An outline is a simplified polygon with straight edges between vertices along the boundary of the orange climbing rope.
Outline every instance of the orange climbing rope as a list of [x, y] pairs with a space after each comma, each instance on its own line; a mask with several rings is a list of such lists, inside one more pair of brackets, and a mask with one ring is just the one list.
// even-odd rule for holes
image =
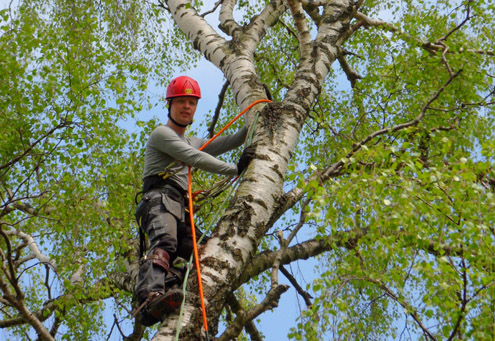
[[[197, 272], [199, 291], [200, 296], [204, 327], [207, 341], [209, 340], [207, 320], [204, 302], [204, 299], [199, 261], [197, 246], [196, 241], [196, 237], [194, 221], [193, 202], [192, 184], [191, 177], [191, 168], [189, 165], [188, 174], [188, 198], [189, 212], [192, 232], [193, 248], [194, 252], [195, 264]], [[260, 99], [252, 103], [233, 119], [217, 133], [201, 147], [198, 149], [201, 151], [235, 122], [239, 118], [247, 112], [251, 108], [255, 105], [262, 102], [271, 102], [271, 100], [265, 99]]]

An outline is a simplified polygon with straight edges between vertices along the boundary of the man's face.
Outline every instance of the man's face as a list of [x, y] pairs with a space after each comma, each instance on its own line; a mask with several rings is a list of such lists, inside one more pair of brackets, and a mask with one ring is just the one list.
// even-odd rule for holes
[[184, 96], [182, 97], [177, 97], [173, 99], [169, 108], [171, 117], [176, 121], [181, 124], [186, 125], [193, 121], [193, 117], [197, 107], [198, 99], [194, 97]]

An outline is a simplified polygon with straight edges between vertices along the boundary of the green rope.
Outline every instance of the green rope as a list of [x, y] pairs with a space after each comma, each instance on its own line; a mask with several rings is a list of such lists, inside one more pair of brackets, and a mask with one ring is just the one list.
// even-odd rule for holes
[[[198, 243], [200, 243], [205, 235], [211, 230], [215, 221], [217, 221], [217, 218], [220, 214], [227, 206], [227, 204], [231, 197], [234, 191], [238, 186], [238, 182], [231, 187], [229, 192], [213, 216], [209, 221], [206, 227], [205, 232], [198, 240]], [[183, 300], [180, 308], [178, 324], [175, 340], [178, 341], [183, 317], [183, 310], [186, 298], [187, 290], [186, 291], [187, 284], [187, 280], [189, 276], [190, 271], [192, 267], [194, 254], [193, 256], [192, 254], [187, 264], [187, 268], [182, 288], [183, 294]]]
[[260, 114], [260, 111], [257, 111], [256, 115], [250, 128], [250, 130], [248, 136], [248, 141], [247, 145], [251, 145], [252, 141], [252, 138], [254, 134], [254, 129], [257, 124], [258, 119]]

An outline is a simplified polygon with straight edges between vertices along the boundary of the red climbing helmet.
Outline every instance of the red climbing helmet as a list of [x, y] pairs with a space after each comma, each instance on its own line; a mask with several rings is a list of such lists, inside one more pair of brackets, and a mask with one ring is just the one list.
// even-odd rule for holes
[[199, 99], [201, 97], [201, 93], [199, 85], [195, 80], [187, 76], [179, 76], [170, 82], [167, 88], [166, 95], [166, 100], [171, 99], [176, 97], [187, 96], [195, 97]]

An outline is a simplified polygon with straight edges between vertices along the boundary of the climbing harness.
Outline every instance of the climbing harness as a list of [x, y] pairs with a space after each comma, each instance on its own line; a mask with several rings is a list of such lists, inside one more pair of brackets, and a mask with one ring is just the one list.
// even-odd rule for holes
[[[208, 327], [205, 307], [204, 303], [204, 299], [201, 276], [196, 238], [195, 228], [194, 221], [194, 214], [192, 186], [191, 175], [191, 168], [189, 165], [188, 174], [188, 195], [189, 211], [192, 233], [192, 237], [194, 254], [195, 264], [197, 272], [199, 292], [201, 304], [203, 321], [206, 338], [209, 341]], [[243, 115], [251, 108], [255, 105], [264, 102], [271, 102], [271, 100], [265, 99], [261, 99], [252, 103], [233, 119], [225, 126], [218, 132], [199, 149], [201, 151], [233, 124], [235, 121]]]

